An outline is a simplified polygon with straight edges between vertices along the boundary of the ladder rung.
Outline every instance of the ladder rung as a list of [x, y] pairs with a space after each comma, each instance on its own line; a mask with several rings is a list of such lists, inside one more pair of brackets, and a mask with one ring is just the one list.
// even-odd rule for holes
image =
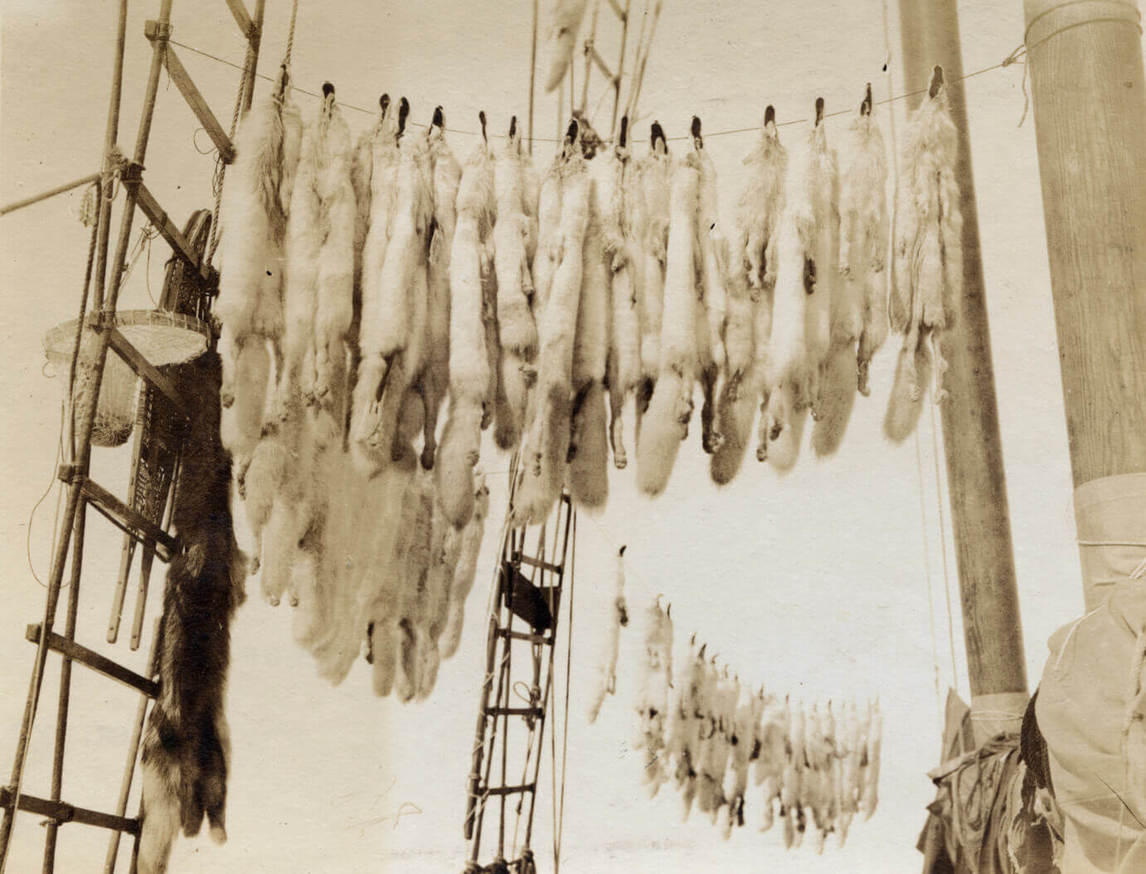
[[122, 333], [117, 327], [111, 327], [109, 341], [111, 347], [137, 375], [151, 384], [166, 397], [181, 415], [188, 418], [188, 413], [179, 394], [171, 380], [147, 360]]
[[[47, 817], [59, 823], [72, 822], [100, 827], [136, 835], [140, 829], [138, 819], [117, 816], [75, 806], [62, 802], [40, 798], [20, 793], [16, 807], [20, 810]], [[0, 789], [0, 807], [8, 808], [12, 806], [12, 790], [5, 787]]]
[[623, 23], [626, 19], [626, 12], [622, 9], [617, 0], [607, 0], [610, 6], [618, 17]]
[[241, 31], [248, 40], [252, 40], [255, 36], [256, 28], [242, 0], [226, 0], [227, 4]]
[[539, 707], [491, 707], [486, 710], [487, 716], [519, 716], [540, 718], [544, 716], [544, 710]]
[[554, 573], [559, 575], [563, 575], [563, 568], [558, 565], [520, 553], [515, 556], [515, 560], [523, 564]]
[[520, 632], [507, 629], [499, 628], [497, 633], [506, 638], [528, 641], [533, 643], [552, 644], [552, 639], [548, 635]]
[[[231, 141], [171, 46], [169, 41], [164, 51], [165, 65], [168, 73], [218, 150], [224, 162], [229, 164], [233, 159], [233, 149]], [[160, 32], [157, 22], [149, 21], [145, 23], [145, 34], [149, 40], [158, 39]]]
[[89, 479], [85, 479], [82, 488], [83, 495], [97, 510], [123, 531], [135, 537], [143, 543], [152, 542], [156, 545], [156, 552], [163, 561], [169, 562], [179, 550], [179, 544], [177, 540], [134, 509], [129, 507], [109, 492]]
[[[75, 642], [54, 632], [48, 632], [47, 643], [49, 649], [60, 653], [68, 658], [110, 678], [118, 681], [152, 698], [156, 698], [159, 691], [159, 684]], [[29, 642], [38, 643], [42, 626], [37, 623], [26, 626], [26, 638]]]
[[531, 783], [517, 786], [487, 787], [483, 789], [481, 794], [491, 796], [499, 796], [517, 794], [521, 794], [535, 791], [535, 784]]
[[185, 236], [171, 220], [155, 198], [141, 181], [128, 179], [124, 183], [136, 186], [137, 204], [175, 252], [200, 273], [202, 278], [213, 284], [216, 280], [214, 268], [204, 265], [201, 259]]

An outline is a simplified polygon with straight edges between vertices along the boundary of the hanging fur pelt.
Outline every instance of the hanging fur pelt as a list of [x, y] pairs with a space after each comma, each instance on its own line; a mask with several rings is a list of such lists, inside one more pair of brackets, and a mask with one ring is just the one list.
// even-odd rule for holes
[[650, 142], [650, 151], [638, 164], [639, 196], [634, 199], [635, 230], [640, 242], [641, 254], [638, 271], [638, 304], [640, 323], [641, 378], [637, 395], [637, 413], [638, 441], [641, 420], [649, 405], [661, 363], [660, 343], [663, 315], [667, 253], [670, 219], [670, 197], [672, 182], [672, 162], [662, 128], [654, 121]]
[[609, 190], [613, 177], [608, 159], [596, 156], [589, 164], [590, 179], [589, 220], [584, 241], [582, 285], [575, 332], [572, 371], [573, 398], [569, 451], [569, 488], [571, 497], [579, 506], [595, 512], [604, 506], [608, 493], [608, 447], [606, 403], [604, 389], [610, 340], [612, 270], [606, 240]]
[[497, 315], [500, 350], [499, 370], [504, 404], [498, 404], [495, 415], [495, 442], [503, 451], [517, 447], [523, 427], [528, 389], [536, 378], [535, 362], [538, 346], [538, 334], [534, 315], [532, 278], [527, 257], [527, 242], [530, 235], [529, 220], [525, 214], [524, 175], [523, 158], [515, 117], [511, 122], [510, 133], [494, 164], [495, 189], [497, 205], [497, 220], [492, 236], [497, 287]]
[[723, 818], [723, 836], [726, 841], [730, 837], [733, 826], [744, 826], [744, 808], [751, 760], [758, 752], [755, 747], [756, 731], [763, 710], [764, 702], [762, 695], [752, 694], [745, 689], [735, 704], [730, 737], [730, 759], [724, 787], [724, 796], [727, 800]]
[[897, 231], [889, 313], [892, 328], [905, 336], [885, 424], [885, 434], [896, 443], [902, 440], [914, 429], [922, 399], [930, 375], [922, 361], [935, 356], [937, 400], [943, 400], [942, 378], [947, 365], [941, 353], [941, 335], [955, 320], [963, 285], [962, 222], [959, 185], [955, 173], [958, 151], [957, 132], [949, 113], [946, 88], [937, 72], [929, 95], [910, 119], [903, 155], [897, 209]]
[[232, 454], [240, 487], [263, 426], [272, 350], [276, 368], [281, 368], [282, 340], [284, 330], [283, 291], [285, 268], [284, 244], [290, 193], [284, 190], [284, 176], [294, 171], [286, 163], [297, 159], [300, 118], [288, 92], [283, 96], [271, 96], [255, 105], [242, 120], [235, 139], [236, 156], [228, 185], [224, 188], [220, 217], [224, 232], [220, 238], [221, 258], [225, 267], [220, 276], [220, 293], [215, 312], [221, 324], [219, 350], [222, 358], [221, 433], [224, 447]]
[[413, 699], [421, 683], [419, 669], [422, 663], [421, 652], [426, 643], [419, 620], [426, 597], [426, 586], [430, 568], [433, 536], [433, 497], [432, 480], [428, 474], [418, 471], [416, 478], [419, 483], [417, 500], [418, 508], [413, 525], [413, 529], [404, 558], [405, 566], [399, 583], [398, 596], [394, 609], [399, 647], [399, 655], [393, 689], [398, 699], [405, 704]]
[[624, 592], [624, 557], [625, 546], [621, 546], [616, 559], [616, 568], [614, 574], [614, 597], [607, 629], [606, 644], [603, 650], [602, 657], [597, 667], [597, 674], [594, 690], [589, 699], [588, 708], [588, 723], [594, 724], [607, 695], [615, 694], [616, 686], [616, 669], [619, 653], [620, 629], [628, 625], [628, 615]]
[[729, 247], [719, 215], [716, 172], [711, 158], [705, 149], [700, 134], [700, 120], [693, 117], [693, 140], [699, 169], [698, 214], [696, 226], [698, 259], [697, 272], [699, 278], [696, 311], [698, 374], [703, 393], [703, 403], [701, 413], [703, 450], [710, 455], [718, 450], [723, 440], [717, 415], [717, 397], [722, 390], [728, 367], [724, 336], [727, 318], [727, 262]]
[[345, 410], [346, 351], [344, 340], [353, 318], [353, 255], [356, 209], [350, 174], [351, 151], [349, 130], [335, 101], [332, 88], [327, 90], [316, 120], [305, 129], [287, 228], [288, 268], [285, 299], [286, 331], [285, 361], [278, 389], [278, 411], [284, 416], [290, 394], [299, 395], [339, 422]]
[[736, 702], [740, 693], [738, 680], [729, 676], [726, 667], [720, 676], [715, 677], [712, 682], [714, 693], [713, 705], [711, 713], [712, 727], [701, 757], [700, 778], [697, 795], [697, 809], [709, 814], [712, 822], [716, 824], [722, 808], [729, 802], [724, 793], [725, 778], [731, 750], [731, 737], [734, 730]]
[[760, 752], [755, 761], [754, 782], [761, 787], [762, 809], [759, 831], [768, 831], [773, 826], [777, 802], [781, 802], [781, 791], [786, 759], [786, 746], [788, 742], [788, 708], [786, 703], [782, 703], [770, 695], [765, 701], [758, 732], [760, 740]]
[[546, 93], [551, 92], [561, 84], [572, 60], [575, 40], [587, 5], [587, 0], [554, 0], [552, 18], [548, 35], [548, 46], [549, 60], [545, 87]]
[[652, 397], [638, 436], [638, 486], [645, 494], [656, 497], [663, 492], [668, 482], [682, 441], [686, 438], [693, 407], [692, 394], [697, 373], [696, 288], [697, 277], [695, 252], [699, 169], [695, 155], [691, 154], [677, 164], [673, 174], [671, 211], [664, 290], [663, 318], [660, 339], [660, 365]]
[[743, 267], [733, 265], [727, 277], [727, 315], [724, 332], [727, 368], [717, 401], [718, 422], [716, 428], [722, 439], [710, 458], [710, 476], [717, 485], [724, 485], [732, 481], [739, 471], [749, 444], [765, 378], [765, 364], [757, 364], [757, 345], [766, 347], [768, 324], [762, 326], [763, 338], [758, 337], [759, 310], [770, 320], [771, 291], [765, 300], [763, 291], [759, 302], [754, 302]]
[[673, 642], [673, 628], [670, 608], [664, 610], [656, 600], [645, 612], [644, 652], [641, 660], [636, 707], [640, 724], [634, 747], [641, 753], [642, 781], [648, 788], [649, 796], [654, 797], [666, 778], [666, 722], [668, 715], [668, 691], [672, 683], [671, 653]]
[[584, 245], [590, 210], [590, 179], [578, 146], [567, 137], [565, 162], [562, 168], [561, 260], [541, 322], [538, 379], [524, 440], [511, 518], [513, 525], [541, 524], [549, 515], [560, 494], [567, 467], [572, 411], [575, 340], [582, 289]]
[[859, 806], [859, 813], [865, 821], [870, 819], [878, 805], [878, 789], [882, 735], [882, 716], [878, 700], [869, 704], [866, 722], [866, 743], [861, 768], [861, 790]]
[[173, 840], [179, 831], [194, 837], [206, 816], [214, 841], [225, 842], [225, 803], [230, 754], [229, 732], [224, 712], [225, 683], [230, 657], [230, 621], [244, 598], [245, 559], [235, 540], [230, 505], [231, 463], [219, 439], [220, 358], [213, 350], [178, 370], [175, 385], [192, 406], [172, 519], [182, 547], [169, 566], [158, 652], [160, 692], [148, 720], [142, 744], [142, 799], [138, 870], [143, 874], [161, 874], [166, 871]]
[[687, 819], [695, 793], [695, 782], [698, 775], [700, 732], [706, 700], [704, 682], [706, 666], [704, 655], [706, 647], [702, 645], [697, 651], [694, 637], [689, 644], [689, 654], [673, 705], [666, 720], [666, 757], [676, 762], [672, 777], [675, 785], [682, 794], [683, 814]]
[[619, 470], [627, 467], [628, 457], [624, 442], [623, 410], [628, 398], [635, 393], [640, 377], [640, 325], [637, 289], [636, 262], [641, 258], [631, 201], [637, 194], [636, 168], [631, 164], [629, 151], [626, 145], [627, 119], [623, 117], [620, 143], [609, 156], [611, 176], [608, 180], [607, 195], [602, 187], [602, 200], [607, 203], [604, 222], [606, 250], [611, 272], [611, 315], [609, 351], [606, 368], [606, 379], [610, 400], [609, 438], [615, 465]]
[[483, 142], [468, 158], [460, 182], [456, 204], [457, 221], [450, 252], [450, 405], [434, 469], [436, 486], [443, 511], [457, 528], [465, 527], [473, 511], [473, 467], [479, 461], [482, 425], [488, 403], [493, 403], [489, 393], [491, 374], [487, 342], [483, 285], [483, 241], [493, 223], [494, 179], [488, 148]]
[[862, 108], [853, 123], [853, 159], [842, 181], [839, 279], [832, 302], [831, 348], [823, 372], [819, 418], [813, 431], [812, 444], [817, 455], [824, 456], [834, 453], [842, 441], [858, 389], [867, 394], [867, 376], [870, 359], [886, 335], [886, 258], [888, 223], [885, 192], [887, 176], [885, 148], [878, 126]]
[[536, 253], [532, 260], [532, 282], [534, 290], [534, 311], [539, 321], [546, 308], [554, 277], [560, 262], [562, 185], [564, 155], [559, 151], [542, 178], [539, 191], [538, 216], [538, 231]]
[[[381, 273], [364, 276], [363, 313], [360, 341], [362, 360], [354, 392], [350, 444], [355, 460], [361, 470], [370, 471], [405, 457], [407, 448], [397, 425], [408, 393], [419, 381], [425, 368], [429, 297], [427, 255], [433, 204], [426, 138], [408, 134], [400, 138], [396, 201]], [[404, 101], [399, 113], [408, 107]]]
[[473, 477], [473, 512], [459, 536], [458, 557], [453, 567], [448, 597], [448, 614], [445, 626], [441, 633], [439, 647], [442, 659], [449, 659], [455, 654], [460, 643], [463, 627], [465, 602], [473, 586], [489, 507], [489, 490], [484, 476], [480, 473]]

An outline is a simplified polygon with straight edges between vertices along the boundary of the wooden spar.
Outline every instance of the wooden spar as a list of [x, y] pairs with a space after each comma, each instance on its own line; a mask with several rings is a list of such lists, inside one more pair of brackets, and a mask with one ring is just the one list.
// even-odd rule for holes
[[[1146, 472], [1146, 188], [1146, 102], [1139, 13], [1133, 0], [1109, 0], [1061, 5], [1045, 0], [1025, 0], [1027, 64], [1031, 82], [1048, 251], [1074, 487], [1103, 478]], [[1086, 584], [1087, 611], [1096, 606], [1102, 589]], [[1086, 526], [1080, 517], [1080, 539], [1087, 539]]]
[[[944, 384], [950, 395], [940, 404], [955, 545], [958, 565], [965, 642], [973, 711], [1005, 713], [1021, 718], [1027, 699], [1026, 673], [992, 363], [965, 98], [956, 0], [899, 0], [905, 92], [918, 92], [909, 99], [909, 109], [918, 107], [928, 88], [934, 65], [942, 66], [952, 114], [959, 135], [958, 177], [963, 225], [963, 292], [955, 325], [943, 334], [942, 348], [949, 365]], [[1008, 728], [1017, 729], [1018, 723], [1004, 720]], [[976, 726], [990, 733], [981, 719]]]

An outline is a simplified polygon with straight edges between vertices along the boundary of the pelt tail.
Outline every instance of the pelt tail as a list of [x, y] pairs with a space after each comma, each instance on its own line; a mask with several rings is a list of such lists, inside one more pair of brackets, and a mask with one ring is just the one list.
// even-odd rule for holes
[[659, 496], [667, 486], [682, 442], [687, 435], [687, 424], [692, 405], [691, 382], [687, 384], [674, 369], [662, 373], [656, 384], [648, 410], [642, 418], [637, 450], [637, 479], [640, 490], [651, 497]]
[[603, 384], [595, 381], [587, 391], [581, 406], [574, 416], [571, 446], [573, 453], [569, 469], [570, 495], [578, 505], [591, 511], [603, 508], [608, 496], [608, 448], [606, 403]]
[[926, 343], [920, 342], [912, 349], [912, 344], [908, 341], [899, 353], [890, 399], [884, 421], [884, 431], [887, 438], [896, 443], [902, 442], [916, 429], [922, 409], [924, 393], [930, 381], [931, 363], [930, 354]]
[[774, 390], [770, 398], [767, 413], [768, 417], [776, 426], [768, 436], [767, 460], [779, 473], [786, 473], [793, 469], [798, 459], [807, 418], [808, 408], [800, 406], [797, 410], [796, 395], [797, 389], [789, 382], [785, 382], [778, 389]]
[[159, 738], [148, 731], [142, 765], [142, 818], [137, 863], [138, 874], [166, 874], [174, 839], [180, 828], [182, 820], [180, 802], [176, 788], [180, 780], [178, 763], [170, 762]]
[[434, 474], [439, 501], [446, 516], [455, 528], [462, 528], [469, 522], [474, 506], [473, 469], [478, 460], [480, 451], [482, 410], [481, 404], [467, 399], [462, 399], [451, 407], [438, 450], [434, 470]]
[[835, 346], [824, 363], [820, 386], [821, 392], [820, 396], [819, 417], [813, 428], [812, 445], [816, 455], [822, 457], [831, 455], [837, 451], [842, 442], [853, 409], [858, 388], [858, 374], [854, 344]]
[[752, 429], [758, 406], [759, 394], [758, 381], [752, 373], [747, 373], [739, 380], [726, 380], [718, 402], [719, 429], [724, 438], [722, 443], [710, 459], [710, 477], [718, 485], [726, 485], [736, 477], [742, 465], [752, 434]]

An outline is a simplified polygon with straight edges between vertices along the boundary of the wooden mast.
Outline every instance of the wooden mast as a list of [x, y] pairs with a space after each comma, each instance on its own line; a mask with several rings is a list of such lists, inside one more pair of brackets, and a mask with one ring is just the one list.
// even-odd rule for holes
[[909, 109], [916, 109], [927, 91], [935, 64], [942, 66], [948, 91], [951, 114], [959, 133], [958, 179], [961, 190], [960, 206], [963, 218], [963, 293], [955, 326], [943, 333], [942, 348], [950, 367], [943, 381], [950, 395], [940, 404], [955, 544], [959, 574], [964, 633], [973, 711], [978, 713], [976, 737], [979, 742], [1002, 728], [1018, 729], [1017, 719], [985, 720], [987, 714], [1004, 714], [1021, 719], [1027, 699], [1027, 683], [996, 401], [969, 140], [956, 0], [899, 0], [905, 92], [919, 92], [909, 99]]
[[[1074, 486], [1090, 485], [1086, 491], [1107, 493], [1116, 476], [1123, 506], [1134, 503], [1137, 509], [1120, 513], [1127, 528], [1112, 531], [1106, 519], [1093, 520], [1076, 499], [1080, 541], [1143, 540], [1146, 499], [1146, 134], [1146, 102], [1139, 12], [1135, 0], [1088, 0], [1062, 5], [1060, 0], [1025, 0], [1027, 63], [1031, 83], [1047, 241]], [[1100, 549], [1084, 548], [1083, 561], [1088, 577], [1103, 576]], [[1088, 612], [1103, 594], [1100, 586], [1084, 585]], [[1094, 560], [1102, 570], [1095, 574], [1087, 565]]]

